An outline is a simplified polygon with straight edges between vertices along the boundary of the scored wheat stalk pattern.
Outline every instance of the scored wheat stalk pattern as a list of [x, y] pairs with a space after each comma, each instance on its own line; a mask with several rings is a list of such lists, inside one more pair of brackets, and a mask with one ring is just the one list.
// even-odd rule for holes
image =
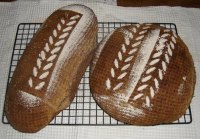
[[[151, 105], [151, 99], [153, 99], [155, 95], [155, 94], [159, 88], [160, 82], [162, 81], [167, 69], [167, 67], [173, 54], [173, 50], [175, 49], [176, 40], [177, 36], [174, 32], [171, 36], [170, 32], [172, 31], [165, 29], [163, 34], [160, 37], [155, 47], [155, 51], [150, 58], [151, 59], [147, 64], [147, 68], [145, 68], [144, 75], [140, 80], [139, 82], [141, 83], [137, 90], [139, 93], [133, 97], [134, 102], [135, 101], [139, 99], [145, 100], [145, 103], [147, 107], [150, 107]], [[148, 87], [149, 92], [148, 93], [142, 92], [145, 88], [146, 90]], [[152, 76], [153, 73], [156, 72], [158, 76]], [[153, 82], [152, 81], [155, 83], [151, 86], [149, 82]], [[160, 69], [158, 65], [161, 64], [161, 68]]]
[[[117, 58], [114, 59], [113, 63], [113, 67], [111, 67], [110, 72], [110, 77], [108, 77], [105, 83], [107, 89], [111, 89], [114, 91], [120, 89], [124, 84], [125, 83], [122, 81], [120, 80], [127, 76], [128, 72], [128, 69], [131, 68], [131, 64], [132, 60], [135, 56], [135, 55], [138, 51], [143, 38], [144, 38], [144, 35], [150, 27], [148, 26], [145, 27], [141, 29], [141, 30], [136, 38], [134, 38], [133, 34], [135, 34], [138, 30], [140, 27], [139, 23], [129, 30], [123, 30], [124, 34], [126, 34], [124, 38], [124, 43], [122, 43], [121, 48], [117, 54]], [[112, 80], [117, 80], [118, 83], [116, 84], [113, 83]], [[118, 76], [116, 73], [118, 73], [115, 71], [120, 71]]]
[[[36, 65], [33, 67], [32, 74], [28, 81], [28, 83], [29, 87], [33, 88], [36, 90], [41, 90], [45, 85], [45, 80], [48, 76], [50, 74], [50, 70], [53, 66], [55, 63], [54, 61], [58, 56], [63, 46], [66, 41], [66, 37], [68, 37], [73, 29], [73, 27], [76, 23], [77, 25], [78, 20], [80, 17], [80, 15], [75, 15], [67, 19], [63, 18], [61, 18], [61, 19], [57, 25], [56, 28], [53, 29], [52, 35], [49, 36], [48, 41], [49, 42], [46, 42], [44, 47], [42, 51], [40, 52], [38, 57], [36, 61]], [[37, 81], [39, 80], [39, 84]]]
[[[159, 88], [160, 81], [162, 81], [173, 53], [173, 51], [175, 47], [177, 35], [176, 35], [173, 31], [171, 35], [171, 31], [169, 29], [165, 29], [163, 33], [159, 38], [157, 42], [158, 42], [155, 46], [155, 50], [150, 58], [151, 59], [147, 64], [147, 68], [145, 68], [143, 72], [144, 77], [143, 75], [139, 80], [140, 84], [136, 89], [138, 93], [131, 99], [134, 101], [140, 99], [144, 100], [147, 107], [151, 107], [151, 101], [154, 97], [156, 92]], [[138, 52], [145, 34], [151, 26], [151, 24], [145, 24], [144, 26], [140, 26], [139, 24], [135, 26], [128, 32], [129, 33], [128, 37], [125, 37], [124, 42], [123, 44], [122, 42], [121, 48], [117, 54], [117, 55], [113, 62], [113, 65], [110, 70], [110, 75], [105, 82], [106, 88], [106, 89], [115, 91], [121, 88], [124, 84], [124, 80], [120, 80], [122, 79], [128, 75], [128, 69], [131, 68], [131, 64], [132, 60], [135, 56], [136, 53]], [[151, 75], [155, 72], [157, 72], [158, 77], [154, 77]], [[143, 91], [148, 88], [149, 89], [149, 93], [143, 92]], [[134, 38], [132, 34], [136, 34], [136, 32], [138, 36]], [[154, 82], [153, 86], [151, 86], [149, 82], [153, 82], [152, 81]], [[161, 64], [161, 68], [158, 68], [157, 64]], [[113, 80], [117, 81], [117, 84], [113, 84], [115, 83], [111, 81]], [[123, 33], [127, 35], [127, 30]], [[140, 29], [139, 33], [138, 29]]]

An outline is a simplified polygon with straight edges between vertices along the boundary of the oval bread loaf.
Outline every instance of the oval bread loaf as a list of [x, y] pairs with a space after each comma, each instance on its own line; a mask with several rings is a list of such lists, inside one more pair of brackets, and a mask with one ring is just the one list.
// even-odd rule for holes
[[32, 39], [22, 55], [14, 73], [7, 92], [6, 97], [5, 108], [7, 119], [14, 128], [22, 132], [36, 132], [44, 127], [63, 109], [70, 105], [75, 96], [80, 81], [93, 56], [96, 47], [97, 25], [97, 19], [92, 10], [87, 7], [80, 5], [70, 5], [57, 10], [52, 14], [51, 14], [43, 24]]
[[135, 25], [125, 26], [115, 30], [102, 40], [100, 43], [91, 66], [90, 77], [90, 87], [94, 98], [102, 109], [114, 118], [125, 123], [137, 125], [153, 125], [172, 122], [176, 120], [184, 114], [189, 105], [193, 95], [196, 77], [195, 76], [195, 71], [193, 61], [188, 49], [182, 40], [172, 31], [166, 28], [151, 24], [139, 24]]

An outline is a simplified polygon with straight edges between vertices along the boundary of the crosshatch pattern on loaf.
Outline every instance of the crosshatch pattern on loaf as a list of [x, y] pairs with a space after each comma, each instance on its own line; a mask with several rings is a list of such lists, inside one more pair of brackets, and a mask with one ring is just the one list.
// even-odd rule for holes
[[[88, 67], [79, 85], [77, 94], [72, 103], [69, 107], [60, 112], [52, 121], [49, 125], [118, 125], [122, 126], [123, 125], [128, 125], [114, 119], [104, 112], [101, 109], [95, 102], [90, 92], [89, 83], [89, 69]], [[30, 41], [36, 31], [40, 28], [41, 24], [42, 23], [22, 23], [18, 26], [17, 30], [14, 46], [11, 60], [7, 86], [10, 81], [18, 61], [27, 45]], [[126, 25], [135, 24], [135, 23], [113, 22], [101, 22], [97, 24], [99, 28], [98, 33], [98, 41], [99, 43], [102, 39], [104, 37], [111, 31], [116, 28], [119, 27]], [[192, 117], [191, 108], [189, 107], [186, 112], [181, 118], [174, 122], [168, 124], [187, 124], [192, 122]], [[160, 23], [160, 25], [173, 30], [173, 31], [177, 33], [176, 27], [174, 24], [168, 23]], [[6, 118], [4, 111], [2, 117], [2, 121], [4, 124], [8, 124], [8, 122]]]

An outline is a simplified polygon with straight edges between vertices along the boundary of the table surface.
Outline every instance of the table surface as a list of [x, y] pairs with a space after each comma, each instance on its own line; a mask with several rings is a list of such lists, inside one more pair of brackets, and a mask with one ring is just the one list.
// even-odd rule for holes
[[117, 0], [117, 5], [128, 7], [133, 7], [148, 6], [175, 6], [189, 7], [193, 7], [200, 8], [200, 1], [198, 0], [141, 0], [137, 1], [129, 0]]
[[162, 125], [146, 127], [144, 126], [141, 127], [135, 126], [71, 126], [67, 125], [63, 126], [48, 126], [37, 133], [33, 134], [29, 134], [21, 133], [15, 130], [8, 124], [0, 123], [0, 137], [7, 139], [12, 138], [21, 139], [42, 138], [40, 139], [51, 138], [78, 138], [112, 138], [118, 139], [123, 138], [157, 138], [161, 139], [170, 138], [200, 138], [199, 127], [200, 129], [200, 113], [199, 109], [200, 101], [200, 97], [199, 93], [200, 89], [199, 79], [200, 67], [199, 55], [200, 47], [200, 9], [196, 8], [170, 7], [165, 6], [159, 7], [123, 7], [115, 6], [117, 1], [111, 0], [106, 3], [106, 1], [100, 0], [96, 2], [92, 2], [91, 0], [82, 1], [52, 0], [28, 1], [21, 0], [10, 3], [2, 2], [0, 4], [0, 70], [0, 117], [2, 114], [7, 82], [10, 64], [15, 37], [18, 25], [21, 23], [41, 23], [54, 11], [62, 6], [77, 3], [83, 4], [91, 8], [97, 16], [99, 22], [118, 22], [161, 23], [175, 23], [180, 36], [187, 45], [193, 57], [196, 69], [197, 79], [194, 95], [191, 105], [192, 113], [192, 124], [170, 125]]

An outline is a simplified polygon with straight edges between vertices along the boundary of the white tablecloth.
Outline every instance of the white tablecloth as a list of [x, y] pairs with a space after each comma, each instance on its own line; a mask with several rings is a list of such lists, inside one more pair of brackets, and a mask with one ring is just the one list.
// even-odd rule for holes
[[[128, 139], [139, 138], [165, 139], [166, 138], [177, 139], [200, 138], [200, 112], [199, 108], [200, 104], [200, 84], [199, 80], [200, 70], [200, 60], [199, 56], [200, 48], [200, 9], [175, 7], [155, 7], [133, 8], [127, 8], [114, 6], [116, 1], [111, 0], [109, 4], [95, 3], [89, 0], [83, 4], [93, 9], [98, 18], [98, 21], [111, 22], [111, 21], [146, 22], [174, 23], [177, 25], [178, 33], [187, 45], [193, 57], [195, 63], [197, 78], [195, 93], [191, 104], [192, 110], [192, 116], [193, 120], [191, 124], [175, 125], [163, 125], [146, 127], [130, 126], [48, 126], [37, 133], [33, 134], [29, 134], [21, 133], [15, 130], [8, 124], [2, 124], [0, 121], [0, 138], [5, 139], [63, 139], [61, 138], [76, 139], [85, 138], [89, 139], [112, 138], [119, 139], [124, 138]], [[9, 68], [15, 36], [18, 24], [21, 23], [29, 23], [42, 22], [55, 10], [65, 5], [78, 2], [72, 1], [59, 0], [21, 1], [23, 0], [10, 3], [0, 3], [0, 75], [0, 117], [2, 114], [5, 94]]]

